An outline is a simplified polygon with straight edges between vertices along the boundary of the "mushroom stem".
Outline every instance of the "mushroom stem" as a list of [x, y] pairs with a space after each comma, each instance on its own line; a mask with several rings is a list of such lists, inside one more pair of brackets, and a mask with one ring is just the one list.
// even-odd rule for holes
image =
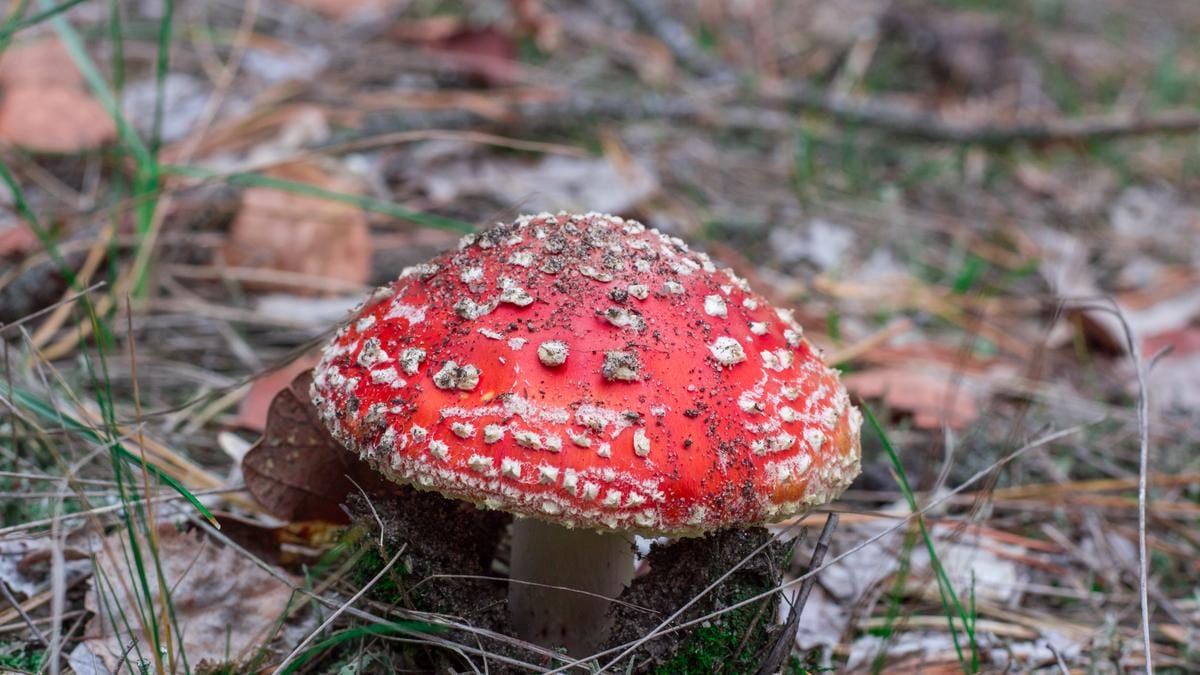
[[520, 638], [548, 647], [564, 647], [571, 656], [586, 656], [603, 644], [608, 636], [610, 599], [616, 597], [631, 580], [634, 572], [632, 545], [625, 535], [617, 533], [602, 533], [586, 529], [570, 529], [531, 518], [518, 518], [513, 524], [510, 578], [517, 582], [509, 585], [509, 607], [515, 631]]

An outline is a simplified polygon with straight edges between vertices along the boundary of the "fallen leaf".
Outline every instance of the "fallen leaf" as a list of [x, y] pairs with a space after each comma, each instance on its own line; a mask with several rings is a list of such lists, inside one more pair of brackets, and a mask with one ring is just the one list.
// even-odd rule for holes
[[[366, 216], [359, 207], [322, 198], [265, 187], [252, 187], [244, 191], [239, 212], [232, 225], [229, 240], [224, 249], [226, 263], [232, 265], [274, 270], [363, 284], [370, 278], [372, 247]], [[296, 163], [275, 168], [267, 173], [272, 177], [298, 182], [345, 194], [359, 194], [357, 187], [348, 181], [334, 178], [315, 165]], [[282, 281], [277, 284], [248, 282], [246, 286], [259, 290], [296, 289]]]
[[360, 487], [370, 492], [385, 490], [388, 485], [372, 468], [333, 439], [319, 418], [308, 394], [312, 379], [311, 370], [299, 374], [287, 389], [280, 392], [270, 404], [264, 436], [244, 458], [242, 469], [247, 489], [258, 503], [273, 515], [285, 520], [320, 520], [345, 523], [347, 519], [339, 506], [346, 496]]
[[18, 258], [22, 255], [34, 249], [38, 244], [38, 239], [31, 229], [23, 222], [15, 220], [7, 220], [0, 223], [0, 258], [7, 257]]
[[318, 359], [314, 356], [306, 356], [295, 360], [254, 380], [249, 390], [240, 403], [238, 415], [235, 421], [236, 425], [262, 432], [266, 426], [268, 410], [275, 396], [288, 387], [298, 374], [315, 366]]
[[[108, 537], [96, 558], [97, 576], [85, 599], [85, 608], [95, 615], [88, 623], [85, 640], [92, 655], [98, 656], [111, 672], [142, 671], [144, 666], [154, 670], [153, 649], [143, 630], [142, 618], [162, 617], [164, 605], [158, 581], [158, 569], [170, 593], [174, 631], [192, 670], [203, 664], [236, 663], [249, 656], [266, 641], [289, 606], [292, 591], [289, 585], [274, 577], [231, 548], [221, 546], [197, 532], [182, 532], [170, 525], [160, 525], [157, 531], [157, 564], [146, 564], [141, 572], [147, 582], [143, 585], [131, 567], [130, 540], [123, 529]], [[150, 550], [144, 535], [136, 541], [144, 556]], [[184, 672], [177, 655], [176, 669], [166, 672]], [[154, 608], [146, 610], [146, 595]], [[172, 653], [179, 654], [178, 642]], [[164, 671], [168, 666], [164, 653]]]
[[57, 38], [44, 38], [32, 41], [17, 43], [4, 50], [0, 57], [0, 87], [5, 89], [22, 85], [39, 86], [63, 86], [83, 90], [85, 83], [64, 45]]
[[1166, 353], [1148, 372], [1147, 385], [1151, 393], [1150, 397], [1156, 407], [1189, 411], [1200, 409], [1200, 326], [1194, 325], [1147, 337], [1143, 342], [1142, 353], [1147, 360], [1161, 353]]
[[935, 429], [944, 425], [958, 430], [967, 426], [978, 416], [978, 406], [972, 391], [950, 373], [916, 370], [894, 367], [885, 367], [852, 373], [842, 378], [845, 385], [852, 394], [864, 399], [882, 399], [886, 407], [912, 414], [915, 427]]
[[235, 514], [214, 510], [213, 515], [218, 521], [222, 534], [255, 556], [274, 565], [292, 569], [302, 564], [314, 564], [322, 553], [334, 545], [345, 533], [344, 526], [324, 521], [299, 521], [276, 526], [265, 525], [258, 519], [246, 518]]
[[86, 92], [67, 86], [20, 85], [4, 88], [0, 108], [0, 142], [16, 145], [32, 151], [56, 153], [72, 153], [96, 148], [116, 138], [116, 128], [114, 122], [102, 106]]
[[510, 84], [517, 80], [520, 70], [514, 38], [510, 32], [494, 25], [476, 27], [464, 24], [458, 17], [436, 16], [428, 19], [398, 23], [391, 31], [393, 37], [398, 40], [417, 43], [448, 60], [461, 71], [477, 76], [485, 84], [496, 86]]

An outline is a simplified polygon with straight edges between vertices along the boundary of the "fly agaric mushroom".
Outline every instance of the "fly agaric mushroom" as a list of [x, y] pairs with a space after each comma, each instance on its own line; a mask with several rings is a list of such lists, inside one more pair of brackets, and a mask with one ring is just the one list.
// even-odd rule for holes
[[333, 437], [374, 464], [388, 479], [519, 516], [513, 527], [510, 604], [514, 627], [523, 638], [581, 655], [604, 641], [607, 604], [629, 582], [633, 570], [630, 534], [685, 536], [776, 521], [835, 499], [859, 472], [859, 416], [834, 370], [826, 366], [787, 310], [775, 309], [730, 270], [720, 269], [679, 240], [620, 217], [595, 214], [527, 216], [463, 238], [457, 250], [405, 270], [393, 285], [379, 289], [325, 349], [310, 393]]

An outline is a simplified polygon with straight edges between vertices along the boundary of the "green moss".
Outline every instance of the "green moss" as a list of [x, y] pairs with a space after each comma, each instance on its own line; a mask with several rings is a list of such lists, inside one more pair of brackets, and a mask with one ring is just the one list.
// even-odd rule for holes
[[24, 641], [13, 641], [11, 642], [0, 642], [0, 671], [7, 672], [25, 672], [34, 673], [39, 672], [43, 669], [46, 658], [46, 653], [45, 649], [34, 647]]
[[[386, 565], [395, 551], [382, 551], [377, 541], [371, 541], [365, 537], [358, 542], [361, 547], [358, 560], [351, 569], [347, 577], [354, 588], [361, 588], [370, 582]], [[404, 586], [404, 578], [411, 572], [402, 558], [381, 578], [372, 587], [367, 595], [373, 600], [390, 605], [409, 605], [409, 598]]]
[[764, 608], [761, 603], [751, 604], [725, 614], [718, 618], [700, 625], [677, 649], [673, 658], [667, 663], [656, 669], [657, 675], [709, 675], [716, 672], [739, 673], [751, 673], [757, 670], [769, 639], [768, 628], [772, 624], [774, 603], [768, 598], [769, 607]]

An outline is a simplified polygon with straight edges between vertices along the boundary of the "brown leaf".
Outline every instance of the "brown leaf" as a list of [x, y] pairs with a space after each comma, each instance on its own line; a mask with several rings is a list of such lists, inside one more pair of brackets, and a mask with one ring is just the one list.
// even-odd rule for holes
[[0, 142], [12, 144], [34, 151], [58, 153], [69, 153], [96, 148], [114, 139], [116, 135], [115, 124], [103, 107], [87, 93], [77, 88], [58, 85], [18, 85], [4, 88], [0, 109]]
[[48, 38], [12, 45], [0, 55], [0, 87], [6, 88], [24, 85], [43, 87], [52, 86], [62, 86], [83, 90], [85, 84], [84, 80], [63, 44], [58, 39]]
[[967, 427], [978, 415], [977, 401], [971, 391], [949, 373], [914, 370], [887, 367], [861, 371], [844, 376], [842, 380], [851, 393], [862, 399], [882, 399], [888, 407], [911, 414], [915, 425], [921, 428], [938, 428], [944, 425], [957, 429]]
[[23, 222], [17, 221], [12, 221], [8, 223], [0, 223], [0, 258], [9, 257], [14, 259], [34, 249], [38, 244], [38, 239], [31, 229]]
[[295, 360], [254, 380], [249, 390], [240, 403], [236, 425], [261, 432], [265, 429], [270, 406], [277, 394], [286, 389], [296, 376], [316, 365], [317, 357], [307, 356]]
[[326, 430], [309, 398], [312, 375], [309, 369], [297, 376], [288, 389], [281, 391], [271, 403], [263, 437], [244, 457], [242, 469], [247, 488], [254, 498], [271, 514], [286, 520], [323, 520], [343, 523], [348, 519], [338, 506], [349, 493], [357, 490], [354, 483], [366, 490], [376, 492], [386, 490], [388, 485], [370, 466], [342, 447]]
[[[146, 564], [143, 573], [149, 582], [143, 588], [131, 566], [128, 537], [124, 529], [106, 538], [96, 559], [97, 581], [85, 598], [85, 608], [94, 613], [85, 633], [88, 649], [102, 660], [111, 672], [128, 672], [140, 659], [151, 663], [153, 646], [148, 643], [139, 616], [154, 620], [165, 614], [156, 572], [161, 568], [173, 611], [173, 627], [177, 627], [188, 662], [194, 670], [202, 662], [212, 665], [246, 659], [267, 639], [287, 609], [292, 592], [288, 585], [271, 575], [231, 548], [223, 547], [197, 533], [179, 531], [172, 525], [161, 525], [157, 531], [157, 564]], [[138, 544], [144, 556], [150, 554], [147, 540], [139, 535]], [[164, 653], [163, 664], [167, 672], [182, 672], [181, 662], [171, 671]], [[149, 594], [153, 608], [145, 611], [145, 594]]]
[[[243, 193], [241, 206], [232, 226], [229, 241], [224, 249], [226, 261], [231, 265], [261, 268], [363, 284], [370, 278], [372, 247], [366, 216], [359, 207], [327, 199], [264, 187], [252, 187]], [[359, 194], [357, 186], [331, 176], [313, 164], [295, 163], [275, 168], [267, 173], [273, 177], [302, 183], [345, 194]], [[259, 290], [297, 290], [282, 279], [280, 283], [247, 284]]]
[[496, 86], [511, 84], [519, 79], [521, 67], [518, 61], [515, 40], [510, 32], [496, 26], [470, 27], [456, 20], [443, 20], [439, 17], [426, 21], [400, 23], [392, 29], [392, 35], [398, 39], [421, 43], [430, 50], [442, 56], [461, 71], [476, 76], [485, 84]]
[[255, 556], [274, 565], [292, 569], [302, 564], [314, 564], [322, 553], [326, 551], [345, 534], [343, 525], [322, 521], [303, 521], [287, 523], [280, 526], [265, 525], [260, 520], [222, 511], [212, 511], [219, 524], [222, 534]]

